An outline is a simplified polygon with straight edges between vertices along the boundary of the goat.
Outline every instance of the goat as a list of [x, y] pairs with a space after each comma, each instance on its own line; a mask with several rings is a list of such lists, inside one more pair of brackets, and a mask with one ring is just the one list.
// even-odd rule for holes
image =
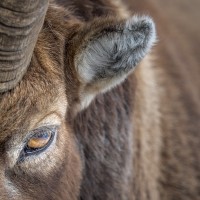
[[71, 1], [65, 0], [51, 1], [49, 5], [47, 0], [15, 0], [9, 1], [1, 0], [0, 5], [0, 128], [0, 149], [1, 153], [0, 162], [0, 196], [2, 200], [10, 199], [19, 200], [23, 199], [74, 200], [78, 199], [87, 200], [93, 199], [102, 200], [146, 200], [150, 199], [157, 200], [161, 199], [159, 190], [161, 186], [159, 181], [161, 176], [160, 159], [162, 149], [160, 107], [160, 90], [157, 83], [157, 72], [153, 69], [151, 60], [155, 58], [149, 53], [156, 40], [156, 32], [153, 20], [146, 16], [132, 16], [120, 0], [75, 0]]

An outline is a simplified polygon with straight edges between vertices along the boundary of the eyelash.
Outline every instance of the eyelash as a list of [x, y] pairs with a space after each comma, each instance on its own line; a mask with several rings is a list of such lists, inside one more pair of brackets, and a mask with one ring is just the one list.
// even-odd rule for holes
[[[54, 139], [58, 129], [58, 126], [53, 125], [51, 126], [46, 126], [38, 128], [30, 132], [30, 136], [31, 135], [26, 141], [26, 143], [23, 149], [20, 154], [18, 162], [21, 162], [25, 160], [25, 158], [30, 156], [37, 155], [45, 151], [52, 143]], [[49, 140], [46, 145], [40, 148], [29, 148], [28, 145], [29, 140], [35, 136], [39, 135], [43, 136], [48, 132], [46, 131], [50, 132], [51, 135]]]

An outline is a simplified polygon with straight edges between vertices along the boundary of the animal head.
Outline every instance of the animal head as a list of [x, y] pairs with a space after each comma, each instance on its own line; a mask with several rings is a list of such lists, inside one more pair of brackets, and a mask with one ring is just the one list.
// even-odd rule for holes
[[134, 70], [137, 65], [149, 51], [155, 41], [155, 29], [153, 21], [148, 17], [138, 17], [134, 16], [128, 19], [122, 19], [118, 17], [103, 17], [94, 19], [90, 22], [84, 22], [80, 20], [68, 10], [62, 8], [52, 4], [48, 6], [48, 1], [30, 0], [11, 1], [1, 0], [0, 5], [1, 22], [0, 27], [0, 152], [0, 193], [1, 199], [67, 199], [71, 200], [77, 199], [80, 187], [82, 169], [78, 146], [69, 120], [82, 110], [87, 108], [97, 94], [108, 91], [120, 83]]

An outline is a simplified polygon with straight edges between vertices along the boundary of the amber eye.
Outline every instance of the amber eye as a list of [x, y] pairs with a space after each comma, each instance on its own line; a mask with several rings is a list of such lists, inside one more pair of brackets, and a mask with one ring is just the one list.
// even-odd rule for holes
[[30, 139], [27, 144], [27, 148], [32, 149], [37, 149], [42, 148], [47, 145], [49, 141], [51, 138], [51, 133], [48, 131], [44, 132], [42, 132], [38, 134], [35, 135], [31, 138]]
[[42, 152], [48, 148], [51, 144], [54, 138], [56, 131], [57, 133], [58, 126], [45, 126], [34, 130], [29, 133], [30, 137], [28, 138], [25, 146], [22, 152], [21, 153], [20, 157], [20, 161], [24, 160], [25, 157], [38, 154]]

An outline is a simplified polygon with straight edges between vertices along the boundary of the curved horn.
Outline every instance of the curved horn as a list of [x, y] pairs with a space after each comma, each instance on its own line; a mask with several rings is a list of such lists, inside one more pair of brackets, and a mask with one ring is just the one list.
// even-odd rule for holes
[[48, 0], [0, 0], [0, 92], [4, 92], [8, 90], [13, 88], [21, 79], [25, 73], [30, 62], [40, 29], [41, 29], [47, 9], [48, 5]]

